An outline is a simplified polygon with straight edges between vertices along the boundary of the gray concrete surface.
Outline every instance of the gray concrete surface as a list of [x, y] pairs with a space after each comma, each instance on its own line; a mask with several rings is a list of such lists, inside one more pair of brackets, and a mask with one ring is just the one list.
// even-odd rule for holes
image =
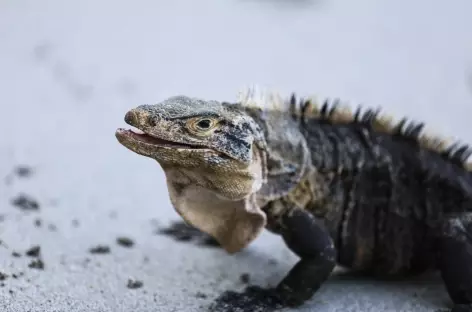
[[[231, 257], [221, 251], [175, 242], [167, 237], [155, 235], [153, 219], [163, 225], [178, 218], [169, 203], [161, 170], [153, 161], [137, 157], [118, 144], [114, 137], [114, 129], [123, 125], [123, 113], [133, 105], [154, 102], [171, 95], [182, 94], [219, 99], [234, 99], [239, 87], [254, 83], [283, 91], [343, 98], [353, 104], [360, 103], [383, 107], [397, 116], [409, 115], [428, 122], [431, 129], [470, 142], [472, 48], [470, 15], [472, 2], [464, 0], [450, 2], [431, 0], [408, 1], [248, 0], [112, 1], [6, 0], [0, 2], [0, 176], [6, 180], [0, 183], [0, 238], [4, 243], [0, 248], [0, 271], [10, 274], [24, 272], [24, 277], [6, 279], [0, 290], [0, 311], [86, 311], [93, 312], [200, 311], [225, 289], [241, 289], [239, 275], [248, 271], [257, 285], [275, 284], [296, 260], [277, 237], [266, 232], [244, 252]], [[451, 305], [443, 286], [436, 276], [405, 282], [376, 282], [337, 273], [314, 299], [299, 311], [433, 311]], [[13, 258], [12, 250], [22, 251], [39, 243], [46, 267], [44, 271], [28, 269], [29, 257]], [[40, 211], [26, 213], [12, 206], [9, 200], [23, 191], [37, 198], [41, 205]], [[18, 163], [34, 166], [34, 174], [30, 179], [7, 178]], [[134, 238], [137, 245], [128, 250], [113, 242], [119, 234]], [[92, 255], [86, 250], [97, 244], [111, 245], [111, 254]], [[144, 286], [139, 289], [127, 289], [126, 284], [129, 277], [143, 280]], [[33, 226], [36, 218], [43, 219], [43, 227]], [[207, 299], [196, 298], [198, 290], [208, 295]], [[278, 260], [278, 265], [266, 265], [271, 258]], [[73, 218], [81, 222], [77, 228], [72, 225]], [[50, 223], [57, 227], [56, 232], [48, 229]]]

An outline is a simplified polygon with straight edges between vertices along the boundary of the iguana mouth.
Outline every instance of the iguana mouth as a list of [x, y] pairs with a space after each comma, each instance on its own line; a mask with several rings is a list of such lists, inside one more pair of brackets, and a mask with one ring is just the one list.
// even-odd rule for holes
[[146, 133], [140, 130], [135, 128], [127, 129], [120, 128], [116, 130], [118, 136], [126, 137], [131, 140], [155, 146], [172, 148], [187, 149], [208, 149], [208, 148], [200, 146], [171, 141], [156, 137]]

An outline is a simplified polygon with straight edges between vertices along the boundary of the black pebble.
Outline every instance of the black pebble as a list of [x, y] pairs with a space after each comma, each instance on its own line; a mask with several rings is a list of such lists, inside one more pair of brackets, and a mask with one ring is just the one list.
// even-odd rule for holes
[[116, 239], [118, 245], [125, 247], [132, 247], [134, 245], [134, 241], [132, 239], [125, 237], [118, 237], [117, 240]]
[[16, 197], [17, 198], [12, 199], [11, 203], [15, 206], [22, 210], [27, 211], [39, 210], [39, 203], [34, 199], [30, 196], [25, 194], [21, 194]]
[[127, 283], [127, 288], [131, 289], [135, 289], [140, 288], [143, 286], [143, 282], [138, 280], [129, 279]]
[[33, 172], [32, 168], [29, 167], [25, 165], [20, 165], [15, 168], [15, 174], [19, 177], [29, 177], [32, 173]]
[[36, 246], [38, 245], [32, 247], [28, 250], [27, 250], [25, 254], [30, 257], [38, 257], [40, 254], [40, 246]]
[[99, 245], [94, 247], [93, 247], [89, 249], [89, 252], [93, 254], [107, 254], [111, 252], [110, 247], [103, 245]]
[[2, 272], [0, 272], [0, 281], [3, 281], [7, 279], [8, 277], [8, 275]]
[[29, 263], [28, 267], [33, 269], [44, 270], [44, 262], [40, 259], [35, 259]]

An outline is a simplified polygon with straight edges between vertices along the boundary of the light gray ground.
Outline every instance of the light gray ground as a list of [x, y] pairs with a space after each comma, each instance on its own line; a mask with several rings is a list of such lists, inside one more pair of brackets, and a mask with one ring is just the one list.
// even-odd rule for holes
[[[96, 312], [199, 311], [225, 289], [240, 289], [239, 274], [249, 272], [255, 284], [276, 283], [296, 260], [277, 237], [265, 233], [244, 252], [231, 257], [220, 250], [200, 248], [193, 244], [174, 243], [171, 239], [153, 234], [155, 227], [152, 219], [163, 225], [178, 218], [169, 203], [162, 172], [155, 162], [135, 155], [118, 144], [114, 136], [115, 128], [123, 126], [124, 111], [138, 104], [155, 102], [172, 95], [181, 94], [217, 99], [233, 100], [239, 87], [253, 83], [283, 91], [343, 98], [353, 104], [362, 103], [379, 106], [399, 117], [406, 115], [429, 122], [430, 128], [472, 143], [470, 120], [472, 109], [472, 42], [470, 33], [472, 4], [469, 0], [447, 1], [420, 0], [416, 1], [245, 0], [115, 1], [5, 0], [0, 2], [0, 176], [7, 179], [16, 164], [30, 164], [36, 172], [30, 179], [14, 179], [0, 183], [0, 213], [5, 219], [0, 224], [0, 271], [11, 274], [25, 271], [24, 277], [6, 279], [0, 290], [0, 311], [79, 311]], [[439, 279], [434, 277], [408, 282], [375, 282], [350, 276], [333, 276], [314, 299], [300, 311], [432, 311], [449, 306], [450, 302]], [[11, 250], [23, 251], [36, 243], [40, 245], [46, 267], [44, 271], [28, 269], [30, 258], [12, 258]], [[9, 204], [12, 198], [23, 191], [37, 198], [41, 205], [40, 211], [27, 214]], [[98, 244], [108, 244], [112, 249], [109, 255], [90, 255], [86, 250]], [[126, 249], [115, 244], [118, 234], [136, 239], [135, 248]], [[140, 279], [145, 283], [141, 289], [126, 289], [128, 277]], [[41, 229], [32, 225], [37, 217], [44, 221]], [[278, 265], [267, 265], [268, 259], [277, 259]], [[196, 298], [199, 291], [208, 295], [207, 299]], [[57, 231], [48, 230], [49, 223], [57, 225]], [[72, 224], [73, 218], [81, 223], [76, 229]]]

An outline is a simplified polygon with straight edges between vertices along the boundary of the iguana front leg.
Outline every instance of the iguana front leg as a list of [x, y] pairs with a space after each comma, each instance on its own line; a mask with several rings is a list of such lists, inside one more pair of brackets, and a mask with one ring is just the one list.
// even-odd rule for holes
[[[242, 293], [228, 292], [217, 298], [216, 303], [210, 307], [210, 311], [219, 311], [223, 309], [227, 309], [223, 311], [237, 311], [251, 308], [251, 311], [272, 311], [277, 308], [300, 306], [312, 297], [330, 275], [336, 265], [336, 251], [332, 240], [327, 230], [322, 223], [306, 211], [297, 208], [289, 209], [289, 206], [284, 215], [278, 217], [279, 231], [288, 247], [301, 258], [298, 262], [275, 288], [267, 289], [252, 285], [246, 288]], [[284, 205], [289, 204], [283, 201]]]
[[472, 312], [472, 213], [467, 213], [457, 216], [449, 217], [444, 223], [439, 240], [439, 251], [438, 256], [439, 268], [447, 290], [455, 305], [451, 312]]
[[282, 226], [282, 236], [287, 246], [297, 255], [301, 258], [298, 262], [289, 272], [276, 288], [276, 291], [284, 302], [291, 306], [298, 306], [310, 299], [328, 278], [332, 272], [336, 264], [336, 250], [333, 242], [327, 230], [321, 221], [317, 219], [308, 212], [300, 209], [287, 210], [289, 211], [281, 218]]

